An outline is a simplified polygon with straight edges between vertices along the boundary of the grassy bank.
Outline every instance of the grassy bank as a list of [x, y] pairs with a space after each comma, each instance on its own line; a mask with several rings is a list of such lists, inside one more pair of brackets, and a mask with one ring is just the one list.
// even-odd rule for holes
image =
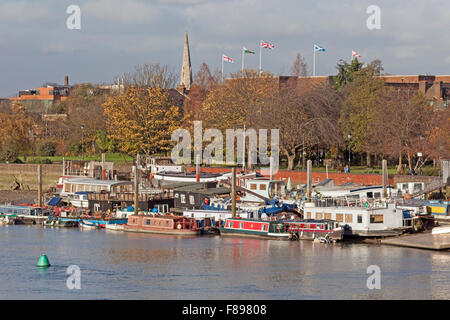
[[[66, 160], [73, 160], [96, 161], [101, 161], [101, 154], [96, 155], [85, 155], [84, 157], [80, 156], [52, 156], [46, 157], [34, 156], [30, 156], [26, 157], [26, 162], [23, 156], [19, 158], [22, 162], [31, 163], [31, 164], [36, 163], [45, 163], [46, 160], [50, 160], [52, 164], [53, 163], [62, 163], [63, 158]], [[133, 161], [132, 157], [118, 153], [113, 153], [109, 154], [106, 154], [106, 162], [114, 162], [114, 164], [118, 164], [129, 163]]]

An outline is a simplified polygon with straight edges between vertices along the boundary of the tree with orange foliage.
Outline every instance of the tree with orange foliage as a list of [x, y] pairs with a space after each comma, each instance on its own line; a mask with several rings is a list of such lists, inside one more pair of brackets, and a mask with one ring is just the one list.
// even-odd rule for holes
[[107, 129], [110, 137], [116, 141], [120, 150], [130, 155], [143, 154], [149, 155], [159, 153], [167, 153], [173, 146], [171, 139], [172, 132], [180, 127], [182, 123], [182, 113], [179, 107], [176, 106], [166, 91], [158, 87], [136, 88], [132, 86], [128, 86], [125, 92], [108, 98], [106, 102], [102, 105], [106, 117]]

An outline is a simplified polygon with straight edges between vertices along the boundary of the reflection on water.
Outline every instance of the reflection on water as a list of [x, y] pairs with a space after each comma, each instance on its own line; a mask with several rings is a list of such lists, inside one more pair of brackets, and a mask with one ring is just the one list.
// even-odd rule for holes
[[[363, 244], [319, 244], [306, 241], [295, 242], [222, 237], [178, 237], [132, 233], [96, 231], [81, 232], [76, 229], [58, 229], [27, 226], [5, 226], [0, 228], [1, 252], [0, 299], [262, 299], [450, 299], [450, 252], [435, 252], [422, 250]], [[69, 290], [66, 286], [66, 268], [70, 265], [78, 265], [81, 270], [81, 290]], [[370, 265], [378, 265], [381, 269], [381, 290], [367, 290], [366, 280], [370, 275], [365, 272]], [[35, 267], [41, 253], [46, 253], [52, 265], [48, 270]]]

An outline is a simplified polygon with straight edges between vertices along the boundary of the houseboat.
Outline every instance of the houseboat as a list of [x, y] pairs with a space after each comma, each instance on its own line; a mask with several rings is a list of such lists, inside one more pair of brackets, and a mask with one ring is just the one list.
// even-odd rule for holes
[[292, 234], [288, 231], [287, 226], [283, 221], [277, 220], [273, 221], [257, 219], [228, 218], [227, 218], [220, 228], [220, 236], [233, 236], [265, 239], [288, 240], [292, 239]]
[[64, 178], [62, 182], [63, 186], [60, 195], [64, 197], [65, 196], [72, 196], [80, 192], [98, 192], [96, 193], [104, 192], [112, 194], [130, 192], [132, 192], [132, 181], [106, 180], [102, 180], [91, 178], [77, 178]]
[[79, 192], [75, 192], [75, 194], [70, 196], [69, 199], [70, 203], [75, 207], [78, 208], [82, 208], [86, 209], [89, 207], [88, 194], [93, 192], [85, 191], [81, 191]]
[[18, 205], [0, 205], [0, 215], [14, 216], [14, 224], [30, 224], [34, 225], [37, 224], [41, 224], [47, 219], [51, 212], [52, 211], [45, 207], [38, 207], [37, 205], [27, 204], [22, 204]]
[[[220, 227], [221, 224], [225, 222], [225, 220], [232, 217], [232, 211], [224, 210], [186, 210], [182, 212], [184, 217], [193, 218], [198, 222], [201, 227], [206, 226]], [[253, 218], [253, 212], [239, 211], [235, 214], [241, 218], [248, 219]]]
[[312, 202], [308, 202], [301, 204], [305, 219], [328, 220], [335, 220], [344, 230], [344, 236], [359, 237], [376, 237], [395, 236], [410, 231], [417, 231], [417, 226], [422, 224], [422, 219], [429, 219], [428, 215], [414, 215], [411, 210], [404, 210], [399, 206], [394, 203], [369, 201], [361, 202], [352, 204], [344, 199], [323, 199]]
[[184, 236], [195, 235], [199, 235], [202, 230], [198, 225], [195, 218], [189, 218], [180, 216], [160, 215], [154, 214], [156, 215], [134, 215], [129, 217], [127, 225], [125, 227], [125, 231], [130, 232], [152, 233], [159, 234], [180, 235]]
[[125, 224], [126, 224], [128, 220], [127, 218], [94, 218], [96, 217], [88, 218], [64, 218], [62, 217], [58, 219], [62, 222], [66, 222], [73, 221], [77, 223], [83, 222], [83, 221], [88, 224], [95, 224], [99, 226], [101, 228], [105, 228], [107, 224], [108, 225]]

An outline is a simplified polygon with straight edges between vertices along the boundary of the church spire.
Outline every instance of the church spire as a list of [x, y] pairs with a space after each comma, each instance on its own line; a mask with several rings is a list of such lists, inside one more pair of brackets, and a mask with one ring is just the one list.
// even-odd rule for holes
[[188, 34], [186, 30], [185, 38], [183, 55], [180, 86], [184, 86], [185, 90], [188, 91], [191, 89], [192, 79], [192, 72], [189, 47], [188, 38]]

